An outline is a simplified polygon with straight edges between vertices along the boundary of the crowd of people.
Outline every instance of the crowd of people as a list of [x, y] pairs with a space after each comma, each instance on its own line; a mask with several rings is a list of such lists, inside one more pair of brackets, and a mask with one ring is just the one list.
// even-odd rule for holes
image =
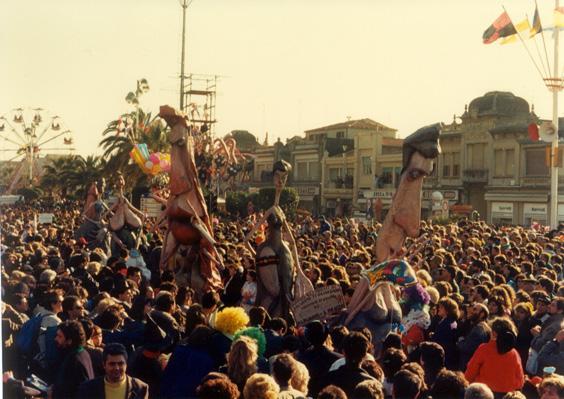
[[[214, 217], [214, 234], [221, 263], [223, 290], [198, 293], [187, 285], [188, 264], [164, 272], [158, 268], [163, 238], [146, 221], [137, 247], [108, 254], [99, 249], [89, 250], [85, 239], [75, 239], [74, 232], [82, 222], [81, 204], [69, 201], [55, 203], [40, 202], [5, 206], [0, 210], [1, 250], [3, 396], [7, 398], [29, 397], [43, 390], [52, 398], [108, 398], [293, 399], [304, 398], [335, 399], [421, 399], [564, 398], [564, 230], [539, 231], [516, 226], [495, 226], [466, 218], [450, 225], [422, 221], [419, 238], [408, 238], [401, 254], [416, 272], [417, 284], [402, 288], [396, 285], [394, 294], [401, 304], [402, 316], [382, 342], [375, 343], [370, 328], [353, 329], [344, 324], [345, 314], [296, 326], [295, 320], [272, 317], [265, 308], [254, 306], [257, 289], [255, 261], [244, 241], [256, 218]], [[381, 224], [305, 216], [290, 224], [297, 242], [300, 266], [315, 288], [339, 285], [348, 304], [364, 270], [373, 264], [372, 248]], [[37, 212], [52, 212], [55, 216], [52, 224], [34, 224]], [[252, 245], [260, 244], [260, 230]], [[185, 255], [186, 250], [181, 248], [177, 256]]]

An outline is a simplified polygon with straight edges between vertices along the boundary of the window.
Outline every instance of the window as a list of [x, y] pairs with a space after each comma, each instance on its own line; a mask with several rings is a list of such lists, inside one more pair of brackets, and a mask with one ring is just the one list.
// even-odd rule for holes
[[344, 138], [344, 133], [346, 132], [342, 131], [340, 131], [336, 133], [336, 138]]
[[443, 165], [443, 177], [450, 177], [450, 165], [445, 165], [447, 164]]
[[460, 175], [460, 152], [455, 152], [453, 153], [452, 154], [453, 158], [452, 169], [452, 176], [455, 177], [459, 177]]
[[500, 149], [496, 149], [495, 151], [494, 149], [494, 177], [501, 177], [505, 175], [505, 167], [504, 150]]
[[466, 164], [468, 169], [480, 170], [487, 169], [485, 159], [486, 143], [478, 143], [474, 144], [467, 144], [467, 157]]
[[382, 175], [380, 179], [380, 181], [381, 183], [386, 185], [387, 184], [391, 185], [393, 182], [393, 168], [389, 167], [385, 167], [384, 169], [383, 167]]
[[335, 181], [340, 175], [340, 168], [330, 168], [329, 171], [329, 180], [331, 181]]
[[320, 163], [318, 162], [309, 162], [309, 176], [311, 180], [319, 180], [320, 178]]
[[525, 172], [526, 176], [548, 176], [549, 172], [549, 169], [546, 164], [545, 159], [545, 148], [526, 149], [525, 156]]
[[370, 156], [364, 156], [366, 157], [362, 157], [362, 165], [363, 175], [371, 175], [372, 173], [372, 161]]
[[297, 162], [297, 180], [298, 180], [302, 181], [307, 179], [308, 175], [308, 166], [307, 162]]
[[512, 177], [514, 176], [515, 166], [515, 150], [513, 149], [509, 149], [505, 151], [505, 176], [508, 177]]

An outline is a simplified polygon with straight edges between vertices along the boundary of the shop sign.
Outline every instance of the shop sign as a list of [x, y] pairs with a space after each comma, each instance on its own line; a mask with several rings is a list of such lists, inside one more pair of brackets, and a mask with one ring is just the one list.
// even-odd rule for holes
[[157, 218], [161, 215], [163, 205], [152, 198], [148, 197], [141, 197], [140, 210], [144, 213], [149, 217]]
[[451, 201], [457, 201], [459, 197], [458, 196], [458, 190], [423, 190], [422, 195], [422, 199], [425, 200], [432, 200], [432, 193], [436, 191], [438, 191], [443, 195], [443, 199]]
[[39, 213], [38, 216], [38, 223], [41, 224], [52, 224], [54, 219], [54, 214], [52, 213]]
[[492, 205], [492, 212], [494, 213], [513, 214], [513, 203], [505, 202], [493, 202]]
[[380, 189], [378, 190], [365, 190], [364, 193], [364, 197], [367, 198], [375, 198], [388, 199], [392, 199], [393, 196], [395, 192], [395, 189]]
[[302, 197], [312, 197], [316, 195], [319, 195], [319, 187], [317, 186], [294, 186], [294, 187], [297, 191], [299, 196]]
[[547, 213], [547, 205], [545, 204], [535, 204], [525, 203], [524, 206], [524, 214], [529, 215], [541, 215], [545, 216]]

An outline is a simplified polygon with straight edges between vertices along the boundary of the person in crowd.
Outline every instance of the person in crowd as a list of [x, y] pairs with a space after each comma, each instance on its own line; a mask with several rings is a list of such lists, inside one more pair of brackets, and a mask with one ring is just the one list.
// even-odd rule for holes
[[208, 375], [197, 388], [197, 395], [198, 399], [239, 399], [240, 395], [240, 392], [236, 385], [225, 376], [213, 376], [213, 378], [208, 378], [209, 374]]
[[317, 399], [346, 399], [348, 398], [346, 394], [342, 389], [335, 385], [328, 385], [320, 391], [318, 395], [317, 394]]
[[375, 379], [359, 367], [367, 352], [370, 344], [366, 336], [359, 332], [351, 332], [346, 338], [343, 344], [344, 353], [346, 361], [345, 365], [336, 370], [329, 372], [323, 379], [321, 386], [325, 386], [333, 384], [343, 389], [347, 396], [352, 396], [355, 387], [361, 382], [367, 380], [373, 380]]
[[87, 399], [103, 399], [122, 398], [149, 399], [149, 390], [148, 385], [136, 378], [131, 377], [127, 375], [127, 363], [128, 355], [125, 347], [118, 343], [105, 345], [103, 356], [105, 376], [92, 379], [81, 384], [79, 388], [77, 397]]
[[564, 377], [556, 375], [552, 375], [544, 379], [538, 387], [538, 391], [541, 399], [564, 399]]
[[557, 297], [549, 303], [548, 311], [549, 317], [543, 322], [541, 326], [536, 326], [530, 331], [534, 337], [531, 343], [531, 348], [529, 360], [527, 367], [527, 371], [534, 374], [538, 374], [543, 371], [538, 369], [538, 354], [546, 343], [555, 338], [556, 334], [564, 327], [564, 297]]
[[429, 342], [425, 341], [419, 346], [420, 359], [419, 359], [425, 373], [425, 384], [429, 387], [433, 385], [437, 376], [445, 367], [445, 353], [443, 348], [438, 344], [434, 342]]
[[319, 321], [312, 321], [305, 326], [305, 338], [310, 345], [307, 349], [298, 355], [298, 360], [306, 366], [310, 374], [310, 381], [308, 387], [309, 394], [315, 397], [322, 388], [322, 380], [328, 372], [331, 365], [338, 359], [342, 357], [342, 355], [331, 350], [326, 346], [326, 342], [329, 335], [327, 328]]
[[276, 355], [272, 363], [272, 375], [280, 388], [280, 392], [277, 399], [295, 399], [304, 398], [304, 392], [301, 392], [291, 386], [292, 375], [296, 372], [297, 367], [296, 360], [291, 356], [287, 354], [279, 354], [281, 355]]
[[255, 373], [248, 379], [244, 387], [243, 394], [244, 399], [277, 399], [278, 395], [280, 392], [280, 388], [273, 378], [267, 374], [259, 373]]
[[232, 343], [231, 348], [227, 356], [227, 374], [231, 380], [233, 382], [237, 385], [240, 391], [242, 391], [248, 378], [252, 375], [257, 372], [258, 347], [256, 341], [249, 337], [242, 336]]
[[467, 386], [464, 396], [464, 399], [494, 399], [494, 395], [490, 388], [486, 385], [482, 383], [472, 383]]
[[465, 370], [468, 362], [480, 345], [489, 341], [491, 335], [491, 331], [486, 321], [490, 315], [488, 309], [484, 304], [476, 303], [475, 304], [468, 306], [468, 321], [470, 328], [469, 333], [458, 340], [456, 344], [459, 352], [459, 370]]
[[430, 336], [432, 341], [437, 343], [442, 346], [445, 352], [445, 364], [447, 368], [455, 370], [458, 366], [458, 352], [456, 346], [458, 335], [458, 328], [459, 308], [457, 303], [453, 299], [446, 297], [448, 298], [443, 298], [439, 301], [437, 314], [439, 318], [439, 322], [431, 332]]
[[415, 399], [419, 398], [421, 383], [419, 377], [415, 374], [407, 370], [402, 370], [397, 372], [394, 376], [393, 391], [392, 399]]
[[425, 332], [429, 327], [431, 323], [431, 319], [428, 310], [428, 305], [430, 301], [430, 295], [420, 283], [418, 283], [404, 289], [402, 295], [402, 314], [404, 315], [402, 319], [402, 325], [405, 332], [401, 337], [402, 343], [406, 348], [408, 352], [412, 351], [425, 339]]
[[481, 382], [489, 386], [495, 394], [504, 394], [512, 391], [521, 389], [525, 382], [523, 370], [520, 357], [515, 347], [517, 332], [514, 324], [509, 318], [496, 318], [491, 321], [492, 336], [489, 342], [480, 346], [469, 362], [465, 373], [466, 379], [470, 382]]
[[58, 348], [63, 351], [64, 355], [62, 363], [58, 369], [56, 374], [55, 381], [52, 387], [52, 399], [67, 398], [78, 398], [77, 393], [80, 384], [94, 378], [94, 373], [90, 356], [84, 348], [86, 341], [84, 330], [81, 323], [75, 320], [68, 320], [57, 327], [55, 339], [55, 343]]
[[434, 399], [464, 399], [465, 391], [468, 384], [463, 374], [460, 372], [448, 370], [442, 370], [437, 376], [433, 385], [430, 390], [431, 397]]
[[533, 337], [531, 330], [534, 326], [533, 311], [533, 305], [529, 302], [523, 302], [517, 304], [514, 308], [513, 313], [518, 332], [516, 344], [516, 348], [521, 358], [522, 365], [527, 365], [527, 363], [530, 345]]

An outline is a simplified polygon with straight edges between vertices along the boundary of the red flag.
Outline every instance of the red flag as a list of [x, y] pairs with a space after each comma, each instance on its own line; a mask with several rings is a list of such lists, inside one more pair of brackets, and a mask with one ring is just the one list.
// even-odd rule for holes
[[515, 28], [507, 12], [503, 12], [483, 33], [483, 44], [489, 44], [495, 42], [498, 38], [506, 37], [517, 33]]

